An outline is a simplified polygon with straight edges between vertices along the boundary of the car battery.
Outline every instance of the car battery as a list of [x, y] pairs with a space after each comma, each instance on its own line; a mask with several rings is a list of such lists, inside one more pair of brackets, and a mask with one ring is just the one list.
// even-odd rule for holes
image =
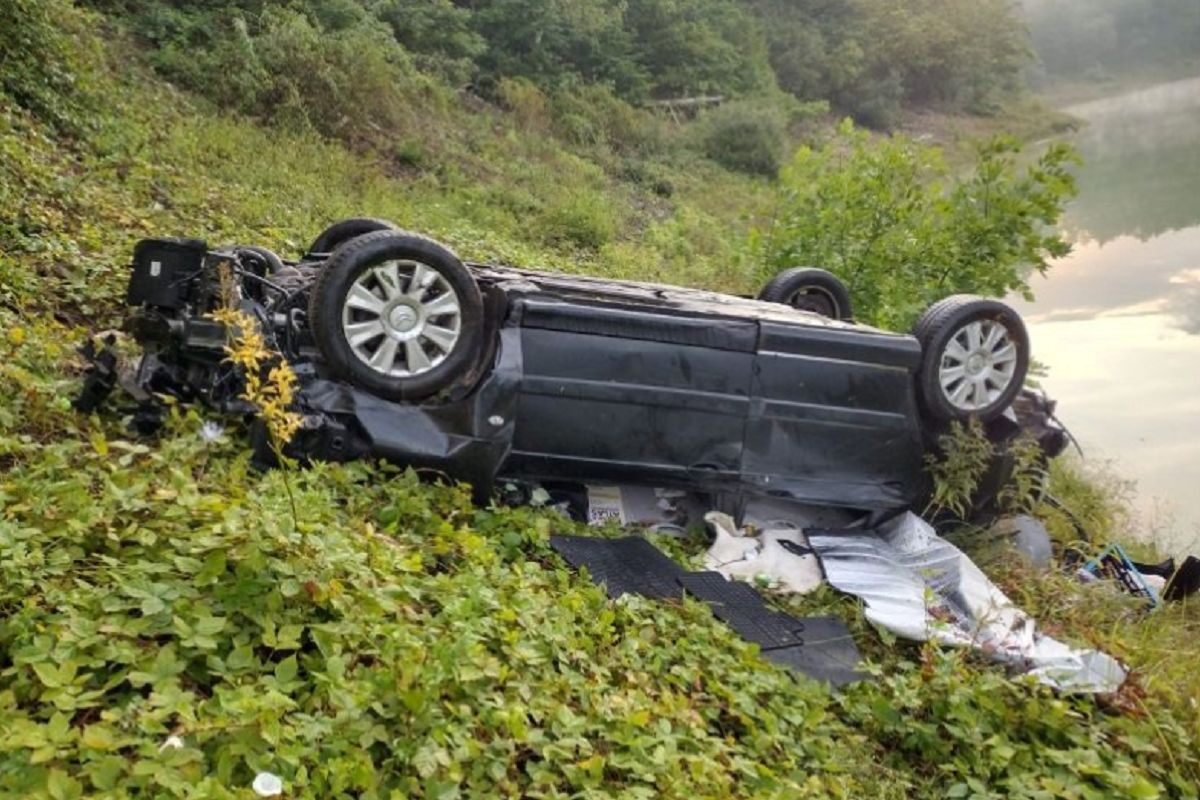
[[141, 240], [135, 247], [132, 273], [127, 293], [127, 303], [132, 306], [148, 306], [174, 310], [183, 307], [187, 300], [187, 294], [190, 283], [202, 270], [207, 252], [207, 242], [194, 239], [161, 238]]

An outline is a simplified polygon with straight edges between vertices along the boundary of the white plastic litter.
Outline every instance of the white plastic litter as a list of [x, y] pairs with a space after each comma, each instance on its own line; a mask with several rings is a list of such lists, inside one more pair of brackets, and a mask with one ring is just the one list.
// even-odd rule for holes
[[169, 735], [159, 747], [159, 753], [169, 749], [182, 749], [185, 745], [183, 739], [177, 735]]
[[200, 438], [207, 443], [214, 443], [219, 441], [223, 438], [225, 429], [221, 423], [212, 420], [208, 420], [203, 422], [199, 432]]
[[1118, 661], [1099, 651], [1075, 649], [1037, 632], [1034, 620], [1014, 605], [961, 551], [940, 537], [919, 516], [909, 513], [876, 530], [823, 532], [809, 531], [808, 541], [819, 557], [826, 577], [835, 588], [865, 600], [868, 619], [902, 637], [919, 641], [934, 640], [953, 645], [975, 648], [1021, 672], [1035, 676], [1039, 682], [1070, 692], [1111, 692], [1119, 689], [1127, 674]]
[[764, 531], [756, 536], [747, 535], [739, 529], [729, 515], [716, 511], [705, 514], [705, 520], [715, 534], [715, 540], [706, 555], [705, 568], [721, 573], [728, 579], [767, 584], [771, 588], [786, 592], [803, 594], [813, 591], [822, 581], [820, 565], [811, 553], [799, 555], [789, 550], [784, 542], [790, 542], [797, 548], [808, 548], [803, 532], [795, 528], [778, 528]]
[[260, 797], [272, 797], [281, 795], [283, 790], [283, 784], [282, 780], [279, 776], [269, 772], [260, 772], [256, 776], [252, 784], [253, 791]]

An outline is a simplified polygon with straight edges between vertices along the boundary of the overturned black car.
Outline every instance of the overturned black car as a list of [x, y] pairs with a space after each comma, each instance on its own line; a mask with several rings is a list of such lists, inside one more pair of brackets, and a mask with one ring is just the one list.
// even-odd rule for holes
[[[922, 461], [950, 420], [978, 417], [999, 445], [1031, 431], [1049, 458], [1066, 442], [1047, 401], [1023, 389], [1030, 345], [1018, 314], [998, 301], [956, 295], [933, 306], [907, 336], [848, 322], [850, 299], [836, 278], [819, 270], [788, 270], [770, 283], [757, 300], [688, 289], [463, 263], [446, 247], [378, 220], [354, 219], [333, 225], [294, 263], [258, 246], [210, 249], [199, 240], [147, 239], [136, 246], [128, 297], [131, 333], [145, 350], [135, 373], [123, 383], [150, 408], [162, 394], [232, 412], [247, 412], [240, 375], [225, 359], [226, 329], [209, 314], [230, 302], [255, 317], [269, 343], [290, 363], [301, 380], [296, 402], [304, 422], [289, 451], [302, 459], [339, 461], [372, 456], [469, 480], [482, 500], [501, 478], [528, 482], [639, 483], [734, 497], [780, 497], [812, 504], [880, 512], [919, 505], [927, 490]], [[116, 380], [110, 355], [96, 352], [80, 406], [93, 407]], [[1008, 467], [1001, 456], [992, 472], [997, 486]]]

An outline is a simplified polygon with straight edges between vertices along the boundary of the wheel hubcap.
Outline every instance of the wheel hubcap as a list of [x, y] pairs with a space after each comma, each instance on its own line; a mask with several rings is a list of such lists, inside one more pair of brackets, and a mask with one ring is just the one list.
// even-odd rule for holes
[[1016, 374], [1017, 348], [1007, 328], [999, 321], [981, 320], [966, 324], [951, 337], [943, 350], [939, 372], [939, 379], [943, 393], [950, 404], [961, 411], [974, 412], [987, 408], [997, 401], [1013, 383]]
[[428, 265], [412, 261], [389, 261], [366, 270], [355, 280], [345, 298], [342, 311], [342, 327], [346, 340], [355, 356], [374, 371], [392, 377], [413, 377], [435, 369], [453, 351], [461, 334], [461, 303], [457, 293], [442, 274]]

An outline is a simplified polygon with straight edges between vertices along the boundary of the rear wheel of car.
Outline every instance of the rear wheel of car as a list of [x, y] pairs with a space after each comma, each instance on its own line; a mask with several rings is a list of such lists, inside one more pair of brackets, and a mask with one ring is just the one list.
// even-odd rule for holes
[[810, 311], [832, 319], [843, 320], [850, 319], [852, 315], [851, 301], [847, 288], [835, 275], [823, 269], [803, 267], [782, 271], [766, 284], [757, 299], [789, 305], [798, 309]]
[[933, 305], [914, 326], [913, 333], [921, 344], [923, 353], [918, 375], [918, 393], [922, 406], [930, 417], [942, 422], [975, 418], [985, 422], [997, 417], [1007, 409], [1022, 388], [1029, 367], [1030, 345], [1024, 323], [1014, 310], [1002, 302], [970, 295], [955, 295]]
[[468, 269], [451, 251], [431, 239], [400, 231], [384, 230], [355, 237], [334, 250], [317, 279], [310, 298], [309, 322], [318, 347], [332, 373], [376, 394], [392, 400], [421, 400], [447, 388], [469, 373], [482, 349], [483, 307], [480, 291]]
[[283, 268], [283, 261], [277, 254], [265, 247], [250, 245], [237, 246], [235, 251], [245, 264], [260, 278], [276, 272]]
[[389, 221], [375, 218], [349, 218], [332, 224], [319, 234], [310, 246], [308, 254], [330, 254], [340, 245], [358, 236], [368, 233], [385, 230], [398, 230], [398, 226]]

